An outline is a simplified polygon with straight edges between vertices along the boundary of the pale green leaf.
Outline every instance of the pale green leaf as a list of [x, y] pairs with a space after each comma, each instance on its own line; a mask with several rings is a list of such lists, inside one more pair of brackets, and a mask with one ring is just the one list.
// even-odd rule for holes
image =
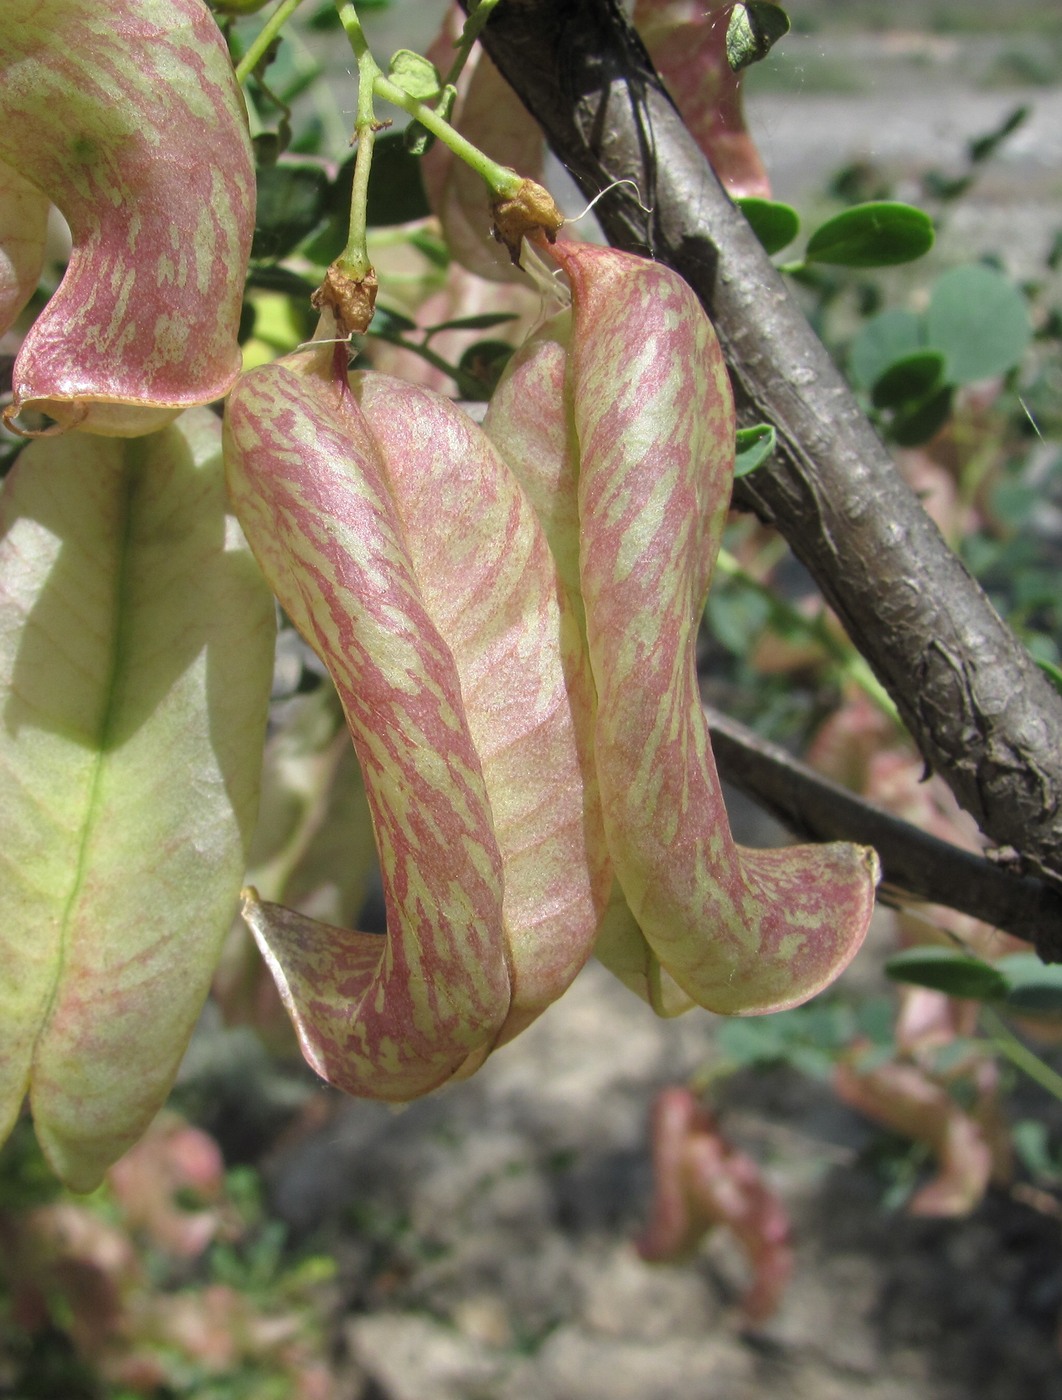
[[135, 1141], [162, 1104], [205, 996], [220, 945], [234, 912], [254, 817], [272, 658], [273, 603], [234, 522], [227, 519], [220, 463], [220, 424], [208, 410], [194, 410], [160, 433], [136, 440], [78, 436], [38, 440], [22, 453], [0, 497], [0, 681], [4, 695], [0, 737], [0, 854], [5, 868], [0, 883], [0, 1138], [9, 1131], [28, 1089], [41, 1145], [58, 1174], [75, 1189], [91, 1189], [111, 1162]]
[[410, 50], [400, 49], [392, 56], [388, 76], [394, 83], [409, 95], [422, 101], [433, 101], [441, 92], [441, 83], [437, 70], [430, 60]]

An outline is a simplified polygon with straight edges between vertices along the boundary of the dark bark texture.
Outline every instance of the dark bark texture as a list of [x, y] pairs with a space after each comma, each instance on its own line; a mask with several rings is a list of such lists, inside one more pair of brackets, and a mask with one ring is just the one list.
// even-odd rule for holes
[[[1062, 887], [1062, 699], [995, 611], [909, 490], [788, 289], [692, 140], [616, 0], [503, 0], [485, 27], [482, 41], [588, 199], [609, 188], [594, 210], [612, 245], [656, 257], [682, 274], [702, 299], [723, 345], [743, 421], [772, 421], [781, 444], [772, 461], [737, 483], [734, 503], [778, 527], [895, 701], [930, 768], [941, 774], [995, 847], [1016, 853], [1018, 868]], [[1036, 941], [1044, 957], [1062, 961], [1062, 926], [1048, 915]]]

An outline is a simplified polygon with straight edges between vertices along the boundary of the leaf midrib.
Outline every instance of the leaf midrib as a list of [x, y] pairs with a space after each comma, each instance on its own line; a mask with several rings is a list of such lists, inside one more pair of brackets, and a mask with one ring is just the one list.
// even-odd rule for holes
[[57, 965], [48, 1002], [43, 1014], [35, 1044], [35, 1051], [46, 1037], [63, 985], [70, 942], [70, 932], [88, 871], [90, 842], [96, 828], [96, 818], [101, 805], [101, 792], [109, 741], [114, 725], [117, 685], [122, 660], [124, 627], [123, 606], [129, 561], [132, 524], [132, 477], [137, 465], [135, 448], [140, 440], [133, 440], [127, 445], [122, 466], [119, 499], [123, 513], [118, 532], [118, 556], [113, 595], [111, 656], [105, 682], [106, 697], [98, 729], [95, 758], [83, 816], [73, 879], [60, 918]]

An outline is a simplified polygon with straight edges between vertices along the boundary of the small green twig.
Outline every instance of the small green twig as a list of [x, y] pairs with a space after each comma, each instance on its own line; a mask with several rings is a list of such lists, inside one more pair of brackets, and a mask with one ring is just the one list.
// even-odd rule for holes
[[279, 34], [283, 26], [302, 2], [302, 0], [282, 0], [256, 37], [245, 55], [235, 67], [236, 80], [242, 84], [255, 70]]
[[358, 97], [353, 143], [357, 148], [351, 195], [351, 210], [347, 244], [337, 262], [344, 272], [355, 278], [367, 277], [372, 267], [367, 248], [367, 207], [368, 185], [376, 133], [382, 125], [376, 120], [373, 97], [373, 84], [380, 71], [368, 45], [359, 19], [351, 0], [336, 0], [336, 7], [340, 20], [349, 40], [358, 65]]
[[455, 85], [467, 61], [472, 48], [491, 13], [501, 0], [480, 0], [467, 16], [460, 38], [455, 43], [456, 55], [452, 65], [444, 81], [444, 87]]
[[368, 185], [376, 133], [380, 128], [375, 116], [373, 96], [375, 79], [381, 73], [370, 51], [354, 7], [349, 0], [337, 0], [337, 10], [358, 64], [358, 95], [354, 139], [357, 148], [351, 195], [351, 211], [347, 245], [337, 261], [345, 273], [356, 279], [367, 277], [372, 268], [367, 248], [367, 207]]
[[720, 573], [757, 593], [769, 603], [775, 617], [789, 628], [801, 632], [819, 645], [844, 674], [857, 684], [895, 724], [900, 722], [893, 702], [865, 661], [854, 648], [831, 633], [822, 614], [811, 620], [789, 602], [779, 596], [771, 587], [748, 572], [728, 550], [721, 548], [715, 566]]
[[428, 105], [411, 95], [385, 75], [372, 57], [352, 0], [335, 0], [337, 11], [358, 63], [359, 73], [359, 100], [356, 132], [360, 144], [370, 123], [377, 129], [372, 112], [372, 97], [377, 96], [406, 112], [446, 145], [457, 156], [480, 174], [493, 195], [500, 198], [510, 198], [517, 194], [524, 182], [516, 173], [492, 160], [463, 137]]
[[981, 1005], [981, 1020], [994, 1048], [1054, 1097], [1062, 1102], [1062, 1077], [1022, 1043], [1006, 1025], [996, 1012], [986, 1005]]
[[405, 91], [379, 71], [373, 86], [376, 95], [406, 112], [481, 176], [494, 196], [505, 199], [516, 195], [525, 182], [516, 172], [494, 161], [462, 136], [430, 107]]

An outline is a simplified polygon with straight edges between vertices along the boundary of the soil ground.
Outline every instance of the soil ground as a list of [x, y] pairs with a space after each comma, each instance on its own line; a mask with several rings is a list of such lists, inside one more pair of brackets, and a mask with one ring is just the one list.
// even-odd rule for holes
[[[966, 1220], [913, 1219], [885, 1205], [886, 1184], [873, 1165], [879, 1132], [839, 1104], [827, 1086], [785, 1067], [733, 1077], [716, 1100], [726, 1131], [763, 1164], [792, 1218], [798, 1263], [778, 1315], [756, 1333], [745, 1330], [739, 1305], [744, 1260], [724, 1236], [714, 1237], [688, 1264], [649, 1265], [632, 1244], [644, 1222], [651, 1185], [645, 1126], [652, 1095], [663, 1085], [683, 1082], [710, 1057], [714, 1022], [705, 1013], [666, 1023], [655, 1018], [600, 966], [593, 963], [548, 1015], [489, 1061], [475, 1078], [402, 1110], [325, 1095], [323, 1125], [277, 1150], [267, 1168], [274, 1208], [295, 1232], [333, 1250], [340, 1264], [339, 1347], [345, 1358], [344, 1400], [758, 1400], [779, 1394], [798, 1400], [1027, 1400], [1062, 1400], [1057, 1328], [1062, 1304], [1062, 1240], [1058, 1222], [998, 1191]], [[1033, 1093], [1027, 1111], [1047, 1110]]]

